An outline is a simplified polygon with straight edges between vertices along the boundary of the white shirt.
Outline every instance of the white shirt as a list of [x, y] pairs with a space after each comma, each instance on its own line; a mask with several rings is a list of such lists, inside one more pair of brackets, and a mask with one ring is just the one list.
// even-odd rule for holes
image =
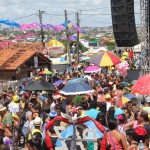
[[106, 102], [106, 106], [107, 112], [111, 106], [111, 103], [110, 102]]

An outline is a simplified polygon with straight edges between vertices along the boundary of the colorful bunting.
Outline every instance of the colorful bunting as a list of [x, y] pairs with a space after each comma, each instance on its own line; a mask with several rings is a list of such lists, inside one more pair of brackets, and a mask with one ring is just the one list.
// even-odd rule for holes
[[17, 23], [12, 21], [6, 20], [2, 20], [4, 19], [0, 20], [0, 24], [5, 24], [12, 27], [16, 27], [20, 28], [20, 25]]

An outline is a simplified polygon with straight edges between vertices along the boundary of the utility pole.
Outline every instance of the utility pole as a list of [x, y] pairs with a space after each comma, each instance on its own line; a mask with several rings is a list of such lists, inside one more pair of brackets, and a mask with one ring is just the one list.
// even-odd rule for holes
[[40, 10], [39, 11], [39, 18], [41, 26], [40, 25], [41, 29], [41, 41], [44, 48], [45, 45], [44, 38], [44, 34], [42, 24], [42, 14], [45, 12]]
[[[80, 60], [79, 55], [79, 31], [77, 28], [77, 39], [76, 43], [77, 55], [77, 61], [79, 65], [79, 58]], [[77, 11], [76, 15], [77, 27], [78, 28], [79, 28], [80, 24], [79, 26], [80, 19], [79, 21], [79, 13]]]
[[[67, 43], [67, 58], [69, 62], [70, 65], [71, 61], [71, 56], [70, 51], [69, 38], [69, 33], [68, 29], [69, 31], [68, 27], [66, 27], [66, 31]], [[69, 22], [68, 19], [67, 10], [64, 10], [65, 16], [65, 22]]]

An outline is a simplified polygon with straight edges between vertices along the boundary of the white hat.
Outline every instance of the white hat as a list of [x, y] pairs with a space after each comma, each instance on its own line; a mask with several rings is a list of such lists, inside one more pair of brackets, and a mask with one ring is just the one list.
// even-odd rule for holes
[[43, 122], [40, 117], [36, 117], [33, 121], [34, 126], [40, 126], [44, 123]]

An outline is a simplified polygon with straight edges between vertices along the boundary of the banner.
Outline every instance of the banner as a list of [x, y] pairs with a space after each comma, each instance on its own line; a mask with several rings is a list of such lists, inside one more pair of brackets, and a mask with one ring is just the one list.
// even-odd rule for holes
[[49, 54], [51, 55], [55, 55], [64, 53], [64, 48], [63, 47], [55, 46], [54, 47], [50, 47], [49, 50]]

